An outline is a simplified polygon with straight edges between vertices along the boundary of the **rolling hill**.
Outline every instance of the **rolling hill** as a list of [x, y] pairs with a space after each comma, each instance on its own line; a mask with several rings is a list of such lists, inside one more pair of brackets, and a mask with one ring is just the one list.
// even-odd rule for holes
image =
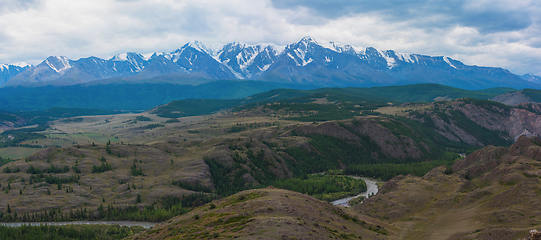
[[406, 227], [408, 232], [403, 239], [492, 239], [496, 236], [502, 239], [515, 239], [526, 236], [530, 229], [537, 229], [541, 226], [540, 197], [540, 160], [538, 156], [540, 139], [522, 137], [509, 148], [489, 146], [477, 151], [458, 161], [451, 168], [439, 167], [422, 177], [406, 176], [399, 176], [386, 183], [375, 197], [369, 199], [363, 204], [355, 207], [356, 211], [378, 219], [382, 219], [394, 225]]

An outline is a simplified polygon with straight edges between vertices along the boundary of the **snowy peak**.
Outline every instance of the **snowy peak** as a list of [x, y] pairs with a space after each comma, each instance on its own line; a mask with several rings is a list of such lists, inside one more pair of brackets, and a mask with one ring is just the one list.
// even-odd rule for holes
[[265, 51], [266, 51], [270, 54], [277, 56], [281, 55], [284, 51], [286, 47], [287, 46], [280, 46], [273, 44], [268, 44], [266, 48], [265, 46]]
[[334, 42], [330, 42], [331, 46], [332, 46], [331, 49], [339, 53], [345, 53], [353, 55], [357, 54], [356, 53], [355, 49], [350, 45], [344, 45]]
[[6, 82], [20, 73], [26, 70], [32, 66], [26, 63], [17, 63], [15, 64], [0, 64], [0, 85], [2, 85]]
[[230, 63], [239, 65], [240, 69], [244, 69], [263, 49], [261, 45], [255, 45], [255, 46], [237, 42], [236, 42], [225, 45], [217, 54], [217, 59], [221, 62], [226, 64]]
[[64, 72], [72, 67], [71, 62], [67, 57], [63, 56], [58, 57], [54, 56], [52, 56], [48, 58], [42, 63], [44, 64], [51, 68], [53, 70], [58, 73]]
[[398, 59], [403, 62], [410, 63], [418, 63], [419, 61], [419, 60], [416, 54], [402, 53], [394, 52]]
[[302, 38], [298, 43], [298, 44], [302, 44], [306, 45], [313, 44], [319, 45], [318, 41], [317, 41], [313, 38], [309, 36], [306, 36]]
[[289, 45], [289, 46], [294, 47], [300, 48], [306, 50], [310, 49], [319, 48], [319, 47], [331, 50], [340, 53], [356, 54], [354, 48], [350, 45], [343, 45], [339, 43], [335, 42], [330, 42], [321, 40], [317, 40], [311, 37], [307, 36], [300, 40], [298, 43]]
[[255, 46], [237, 42], [233, 42], [226, 45], [217, 53], [217, 58], [221, 63], [229, 62], [233, 59], [235, 59], [241, 64], [245, 64], [262, 50], [262, 47], [259, 45], [255, 45]]
[[214, 51], [211, 49], [207, 47], [202, 43], [196, 40], [194, 42], [190, 42], [184, 45], [181, 49], [185, 49], [189, 47], [190, 47], [202, 53], [204, 53], [208, 54], [212, 56], [214, 55]]
[[541, 84], [541, 77], [539, 76], [534, 75], [530, 73], [526, 74], [520, 77], [524, 80], [535, 83]]
[[23, 68], [28, 68], [32, 66], [31, 64], [24, 62], [20, 62], [18, 63], [11, 64], [5, 65], [7, 64], [3, 64], [1, 65], [11, 66], [9, 65], [18, 67]]
[[171, 55], [167, 53], [163, 52], [156, 52], [152, 54], [148, 59], [148, 61], [151, 61], [156, 58], [162, 56], [160, 57], [164, 57], [170, 60], [171, 60]]
[[124, 53], [116, 55], [109, 60], [114, 61], [126, 61], [131, 62], [135, 60], [137, 61], [144, 60], [144, 58], [142, 55], [132, 52], [127, 52], [129, 53]]
[[410, 64], [421, 65], [427, 67], [439, 68], [451, 70], [460, 70], [464, 68], [464, 64], [459, 61], [453, 59], [449, 57], [434, 57], [415, 54], [405, 53], [400, 53], [393, 50], [386, 50], [384, 51], [369, 47], [363, 52], [358, 53], [359, 58], [360, 58], [374, 64], [378, 63], [379, 64], [385, 63], [387, 65], [387, 69], [392, 69], [398, 66]]
[[311, 50], [317, 46], [322, 47], [324, 47], [323, 46], [319, 44], [316, 40], [308, 36], [303, 38], [297, 43], [291, 44], [288, 47], [288, 48], [293, 49], [298, 49], [303, 51], [307, 51]]
[[6, 64], [0, 64], [0, 72], [15, 71], [21, 71], [27, 69], [31, 67], [31, 65], [25, 62], [20, 62], [22, 63]]
[[[212, 57], [213, 55], [213, 51], [200, 42], [196, 40], [197, 41], [187, 43], [183, 46], [175, 51], [169, 54], [165, 54], [164, 57], [180, 65], [184, 64], [193, 65], [193, 62], [197, 60], [198, 57], [205, 55]], [[190, 69], [191, 67], [186, 68]]]
[[284, 54], [288, 57], [294, 62], [297, 67], [303, 67], [307, 65], [313, 61], [312, 54], [318, 50], [324, 48], [316, 40], [310, 37], [305, 37], [297, 43], [291, 44], [287, 46], [283, 54]]
[[216, 59], [221, 63], [227, 66], [232, 73], [239, 79], [252, 79], [258, 76], [260, 76], [263, 71], [267, 70], [277, 57], [279, 52], [283, 51], [277, 46], [269, 44], [265, 45], [266, 44], [251, 45], [238, 42], [234, 42], [229, 44], [224, 45], [221, 50], [217, 54]]
[[109, 61], [120, 62], [126, 62], [132, 65], [138, 71], [142, 71], [142, 70], [146, 64], [146, 61], [144, 57], [140, 54], [139, 54], [132, 52], [127, 52], [129, 53], [124, 53], [116, 55], [109, 60]]
[[169, 74], [194, 74], [200, 77], [211, 79], [243, 79], [298, 82], [326, 86], [378, 86], [388, 84], [407, 84], [423, 82], [445, 83], [453, 82], [455, 87], [478, 88], [493, 87], [488, 83], [495, 82], [494, 86], [506, 86], [520, 80], [524, 86], [534, 87], [541, 83], [541, 78], [533, 75], [526, 75], [521, 78], [503, 69], [469, 66], [448, 57], [436, 57], [398, 52], [391, 50], [380, 50], [370, 47], [357, 51], [354, 47], [334, 42], [318, 40], [308, 36], [297, 42], [284, 46], [277, 46], [273, 44], [259, 44], [253, 45], [237, 42], [227, 44], [215, 51], [198, 41], [189, 42], [173, 52], [168, 53], [158, 52], [145, 56], [132, 52], [118, 54], [107, 60], [94, 57], [82, 58], [73, 62], [64, 56], [48, 58], [37, 66], [31, 67], [24, 63], [17, 65], [0, 64], [0, 84], [9, 80], [12, 85], [54, 81], [63, 84], [73, 84], [109, 78], [140, 77], [148, 78]]

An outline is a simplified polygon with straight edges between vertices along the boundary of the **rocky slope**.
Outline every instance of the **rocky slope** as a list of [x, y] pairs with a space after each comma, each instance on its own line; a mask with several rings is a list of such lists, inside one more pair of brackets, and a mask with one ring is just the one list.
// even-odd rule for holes
[[464, 142], [481, 146], [485, 146], [487, 142], [480, 141], [474, 134], [480, 129], [475, 129], [472, 124], [478, 125], [479, 127], [493, 131], [501, 138], [511, 141], [515, 141], [520, 135], [535, 136], [541, 136], [541, 117], [535, 110], [535, 108], [525, 109], [507, 106], [493, 102], [468, 99], [459, 99], [451, 102], [437, 102], [423, 105], [429, 107], [424, 110], [411, 112], [407, 117], [421, 122], [429, 121], [435, 127], [437, 132], [449, 140], [456, 142]]
[[515, 106], [520, 104], [523, 103], [531, 102], [531, 100], [528, 96], [524, 95], [522, 90], [519, 91], [502, 94], [491, 99], [489, 100], [499, 102], [511, 106]]
[[25, 125], [30, 121], [27, 119], [18, 115], [12, 113], [1, 111], [0, 112], [0, 133], [4, 132], [3, 131], [17, 127], [20, 127]]
[[458, 161], [452, 166], [452, 170], [441, 167], [435, 169], [423, 177], [399, 176], [386, 183], [375, 197], [366, 200], [364, 204], [354, 207], [357, 211], [375, 218], [383, 219], [397, 226], [402, 226], [408, 229], [407, 239], [492, 239], [495, 234], [504, 239], [514, 239], [526, 235], [529, 229], [541, 227], [541, 193], [540, 189], [541, 167], [541, 150], [539, 138], [529, 138], [522, 136], [509, 148], [489, 146], [469, 155], [465, 159]]

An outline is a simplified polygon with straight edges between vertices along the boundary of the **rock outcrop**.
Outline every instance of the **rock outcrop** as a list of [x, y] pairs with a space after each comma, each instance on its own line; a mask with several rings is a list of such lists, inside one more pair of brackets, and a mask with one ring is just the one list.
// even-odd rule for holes
[[528, 237], [521, 239], [518, 240], [541, 240], [541, 232], [540, 232], [536, 230], [530, 230], [529, 235]]

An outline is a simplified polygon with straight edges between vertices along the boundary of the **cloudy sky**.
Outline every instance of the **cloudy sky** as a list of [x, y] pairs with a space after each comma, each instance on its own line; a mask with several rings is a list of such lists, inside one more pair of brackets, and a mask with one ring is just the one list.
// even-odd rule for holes
[[154, 52], [170, 52], [193, 40], [198, 40], [208, 45], [215, 46], [235, 41], [251, 44], [270, 43], [285, 45], [298, 41], [305, 36], [352, 45], [358, 50], [370, 46], [384, 50], [390, 49], [405, 53], [414, 53], [437, 56], [448, 56], [470, 65], [476, 65], [506, 68], [517, 74], [533, 73], [541, 76], [541, 1], [533, 0], [333, 0], [201, 0], [194, 1], [172, 0], [0, 0], [0, 63], [13, 63], [25, 61], [35, 65], [49, 56], [64, 55], [71, 59], [92, 56], [106, 58], [125, 52], [149, 53]]

